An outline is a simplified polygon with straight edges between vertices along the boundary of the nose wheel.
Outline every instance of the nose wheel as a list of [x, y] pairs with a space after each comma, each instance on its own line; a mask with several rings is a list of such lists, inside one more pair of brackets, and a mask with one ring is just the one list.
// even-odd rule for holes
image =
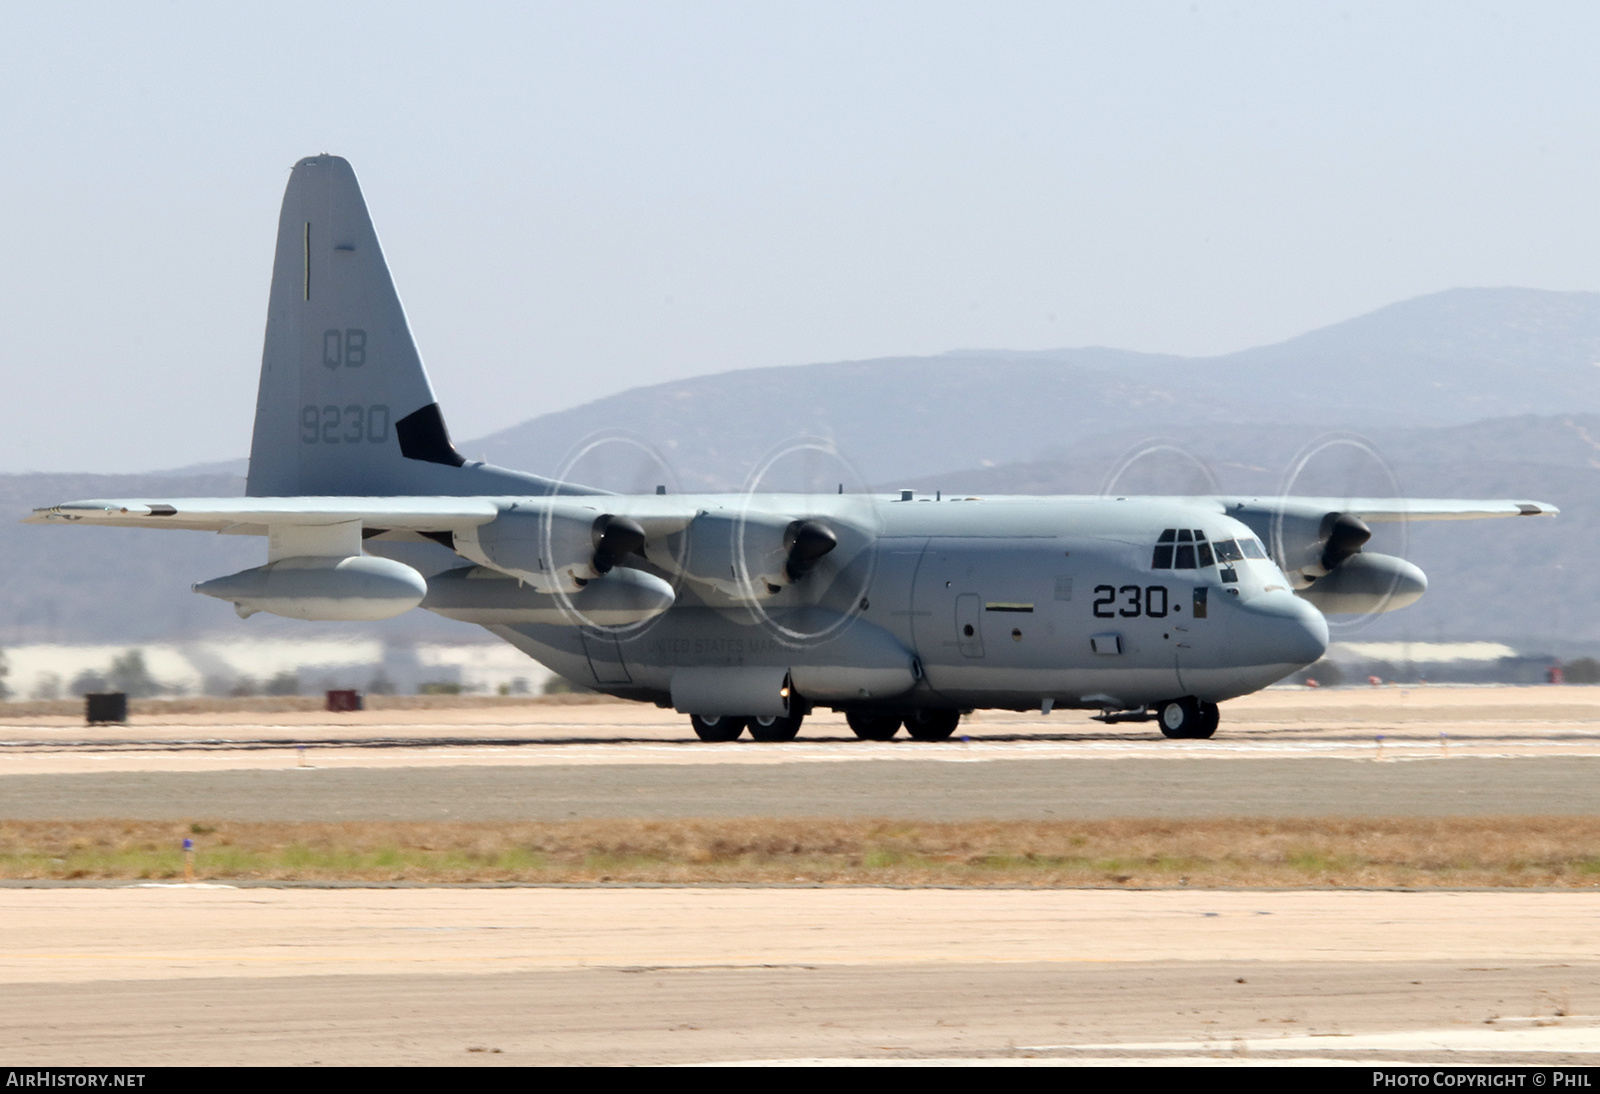
[[1157, 721], [1163, 735], [1170, 739], [1207, 739], [1213, 736], [1220, 722], [1220, 712], [1217, 704], [1201, 701], [1191, 696], [1157, 704]]

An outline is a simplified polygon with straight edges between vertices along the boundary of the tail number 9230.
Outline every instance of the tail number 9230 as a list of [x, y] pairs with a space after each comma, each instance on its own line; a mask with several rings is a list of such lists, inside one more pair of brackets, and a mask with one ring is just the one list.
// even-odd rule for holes
[[1159, 618], [1167, 616], [1169, 611], [1169, 595], [1167, 587], [1162, 585], [1141, 586], [1130, 584], [1118, 587], [1110, 585], [1097, 585], [1094, 590], [1096, 597], [1093, 603], [1093, 615], [1100, 618], [1133, 617], [1145, 616]]

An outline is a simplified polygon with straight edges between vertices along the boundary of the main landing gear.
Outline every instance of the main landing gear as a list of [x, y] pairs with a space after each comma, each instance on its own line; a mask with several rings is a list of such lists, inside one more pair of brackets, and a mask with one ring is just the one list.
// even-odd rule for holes
[[[856, 736], [864, 740], [886, 741], [894, 738], [903, 725], [913, 739], [924, 741], [945, 740], [953, 734], [960, 722], [960, 712], [955, 710], [856, 711], [846, 712], [846, 719]], [[750, 736], [758, 742], [781, 742], [795, 740], [804, 717], [802, 713], [794, 712], [788, 715], [775, 717], [690, 715], [691, 726], [699, 740], [710, 742], [730, 742], [736, 740], [748, 729]]]
[[1154, 704], [1157, 721], [1163, 735], [1171, 739], [1207, 739], [1213, 736], [1221, 719], [1218, 705], [1189, 697]]
[[780, 742], [793, 740], [797, 736], [804, 714], [796, 713], [775, 717], [690, 715], [692, 729], [700, 740], [711, 742], [727, 742], [737, 740], [747, 727], [753, 740], [763, 742]]
[[928, 741], [948, 739], [959, 724], [960, 712], [955, 710], [934, 710], [914, 709], [901, 712], [867, 711], [847, 711], [846, 720], [857, 737], [864, 740], [884, 741], [892, 739], [903, 724], [912, 739]]

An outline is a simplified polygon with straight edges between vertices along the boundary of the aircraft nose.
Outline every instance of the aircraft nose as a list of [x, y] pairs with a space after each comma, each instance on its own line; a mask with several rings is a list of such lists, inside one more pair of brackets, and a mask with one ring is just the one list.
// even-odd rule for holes
[[1324, 656], [1329, 642], [1327, 619], [1313, 605], [1288, 591], [1275, 591], [1253, 598], [1243, 606], [1249, 619], [1244, 632], [1250, 636], [1249, 643], [1258, 650], [1261, 664], [1293, 664], [1296, 668], [1316, 662]]

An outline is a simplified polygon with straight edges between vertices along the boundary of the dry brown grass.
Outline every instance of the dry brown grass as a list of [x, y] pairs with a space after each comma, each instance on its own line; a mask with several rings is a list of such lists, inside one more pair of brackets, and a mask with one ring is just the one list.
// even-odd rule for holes
[[0, 877], [15, 879], [125, 879], [178, 877], [183, 871], [181, 840], [194, 839], [200, 878], [316, 881], [778, 883], [1070, 887], [1591, 887], [1600, 885], [1600, 816], [1414, 819], [1258, 820], [923, 823], [880, 820], [786, 819], [599, 820], [556, 823], [391, 823], [289, 824], [116, 821], [0, 823]]

